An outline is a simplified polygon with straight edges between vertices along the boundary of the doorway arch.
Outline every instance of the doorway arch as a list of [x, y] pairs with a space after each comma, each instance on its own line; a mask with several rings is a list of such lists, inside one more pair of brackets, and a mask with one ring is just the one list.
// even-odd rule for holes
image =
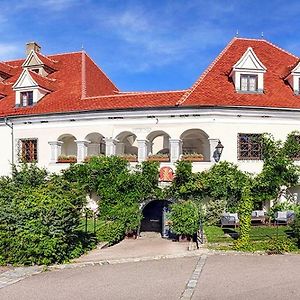
[[141, 208], [143, 218], [142, 219], [140, 228], [140, 232], [157, 232], [161, 234], [163, 238], [168, 238], [170, 233], [169, 232], [169, 227], [167, 223], [167, 214], [170, 210], [170, 205], [175, 201], [171, 200], [148, 200], [141, 204], [140, 210]]

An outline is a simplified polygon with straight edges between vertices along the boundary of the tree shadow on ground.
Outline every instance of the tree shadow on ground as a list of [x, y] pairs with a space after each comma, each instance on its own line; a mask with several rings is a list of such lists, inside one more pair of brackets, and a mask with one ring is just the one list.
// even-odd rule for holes
[[224, 233], [224, 235], [228, 235], [229, 236], [235, 240], [238, 238], [239, 234], [235, 229], [236, 228], [222, 228], [222, 229]]

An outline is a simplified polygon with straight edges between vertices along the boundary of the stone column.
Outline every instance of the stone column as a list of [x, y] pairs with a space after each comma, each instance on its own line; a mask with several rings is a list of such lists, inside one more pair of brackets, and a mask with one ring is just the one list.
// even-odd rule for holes
[[210, 161], [215, 163], [216, 162], [216, 158], [217, 152], [216, 154], [216, 149], [215, 149], [218, 143], [219, 139], [209, 138], [208, 141], [209, 139], [210, 151]]
[[87, 155], [88, 143], [89, 145], [90, 141], [85, 141], [87, 140], [79, 141], [77, 140], [75, 141], [77, 145], [77, 162], [83, 162]]
[[64, 142], [58, 141], [51, 141], [47, 143], [49, 144], [51, 148], [50, 157], [50, 163], [56, 163], [58, 159], [58, 156], [61, 155], [61, 147], [63, 143]]
[[174, 163], [175, 162], [179, 159], [181, 154], [182, 154], [182, 140], [180, 139], [169, 139], [170, 151], [170, 161]]
[[106, 156], [111, 156], [116, 154], [116, 148], [117, 140], [112, 138], [104, 138], [105, 142]]
[[149, 141], [146, 139], [140, 139], [142, 140], [137, 140], [138, 146], [138, 162], [142, 162], [146, 160], [148, 156], [149, 148]]

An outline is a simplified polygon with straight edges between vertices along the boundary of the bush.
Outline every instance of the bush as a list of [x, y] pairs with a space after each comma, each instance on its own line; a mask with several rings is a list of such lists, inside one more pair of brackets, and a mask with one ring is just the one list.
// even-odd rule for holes
[[284, 237], [275, 236], [271, 238], [267, 245], [267, 252], [270, 254], [283, 254], [286, 252], [288, 252], [295, 251], [297, 247], [296, 246], [289, 238], [285, 237]]
[[170, 226], [172, 231], [177, 234], [190, 236], [194, 234], [198, 231], [199, 227], [199, 213], [197, 205], [190, 200], [186, 201], [182, 201], [171, 205], [171, 211], [169, 217], [171, 224]]
[[293, 234], [296, 239], [298, 247], [299, 249], [300, 245], [300, 210], [298, 206], [298, 209], [295, 210], [295, 218], [293, 224], [292, 223]]
[[125, 229], [124, 224], [120, 221], [108, 221], [98, 228], [96, 235], [98, 241], [104, 241], [109, 243], [109, 245], [112, 245], [118, 242], [123, 238], [125, 233]]
[[226, 200], [212, 200], [212, 199], [208, 201], [204, 206], [205, 213], [204, 220], [207, 225], [218, 225], [220, 222], [221, 215], [225, 212], [227, 204]]
[[[0, 260], [2, 263], [30, 265], [33, 264], [48, 264], [62, 262], [75, 255], [73, 253], [83, 252], [77, 229], [80, 221], [81, 214], [81, 210], [86, 200], [85, 196], [75, 183], [70, 183], [57, 176], [53, 177], [47, 181], [36, 183], [34, 187], [28, 186], [28, 177], [23, 173], [26, 168], [22, 167], [17, 177], [16, 182], [12, 179], [4, 178], [0, 179]], [[28, 166], [29, 174], [33, 174], [31, 167]], [[22, 184], [22, 178], [24, 178], [24, 184]]]

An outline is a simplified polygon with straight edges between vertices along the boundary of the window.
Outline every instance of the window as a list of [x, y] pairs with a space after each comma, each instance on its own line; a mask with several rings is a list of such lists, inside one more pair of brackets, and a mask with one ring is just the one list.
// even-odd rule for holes
[[238, 159], [241, 160], [258, 160], [262, 159], [262, 151], [261, 134], [240, 134], [242, 133], [238, 134]]
[[20, 146], [19, 153], [19, 158], [21, 162], [25, 162], [29, 163], [33, 162], [37, 162], [37, 139], [21, 139], [19, 145]]
[[241, 75], [241, 91], [252, 92], [257, 92], [258, 88], [258, 76], [256, 75]]
[[20, 100], [20, 106], [25, 107], [25, 106], [29, 106], [33, 105], [33, 91], [28, 91], [26, 92], [21, 92], [20, 95], [21, 99]]

